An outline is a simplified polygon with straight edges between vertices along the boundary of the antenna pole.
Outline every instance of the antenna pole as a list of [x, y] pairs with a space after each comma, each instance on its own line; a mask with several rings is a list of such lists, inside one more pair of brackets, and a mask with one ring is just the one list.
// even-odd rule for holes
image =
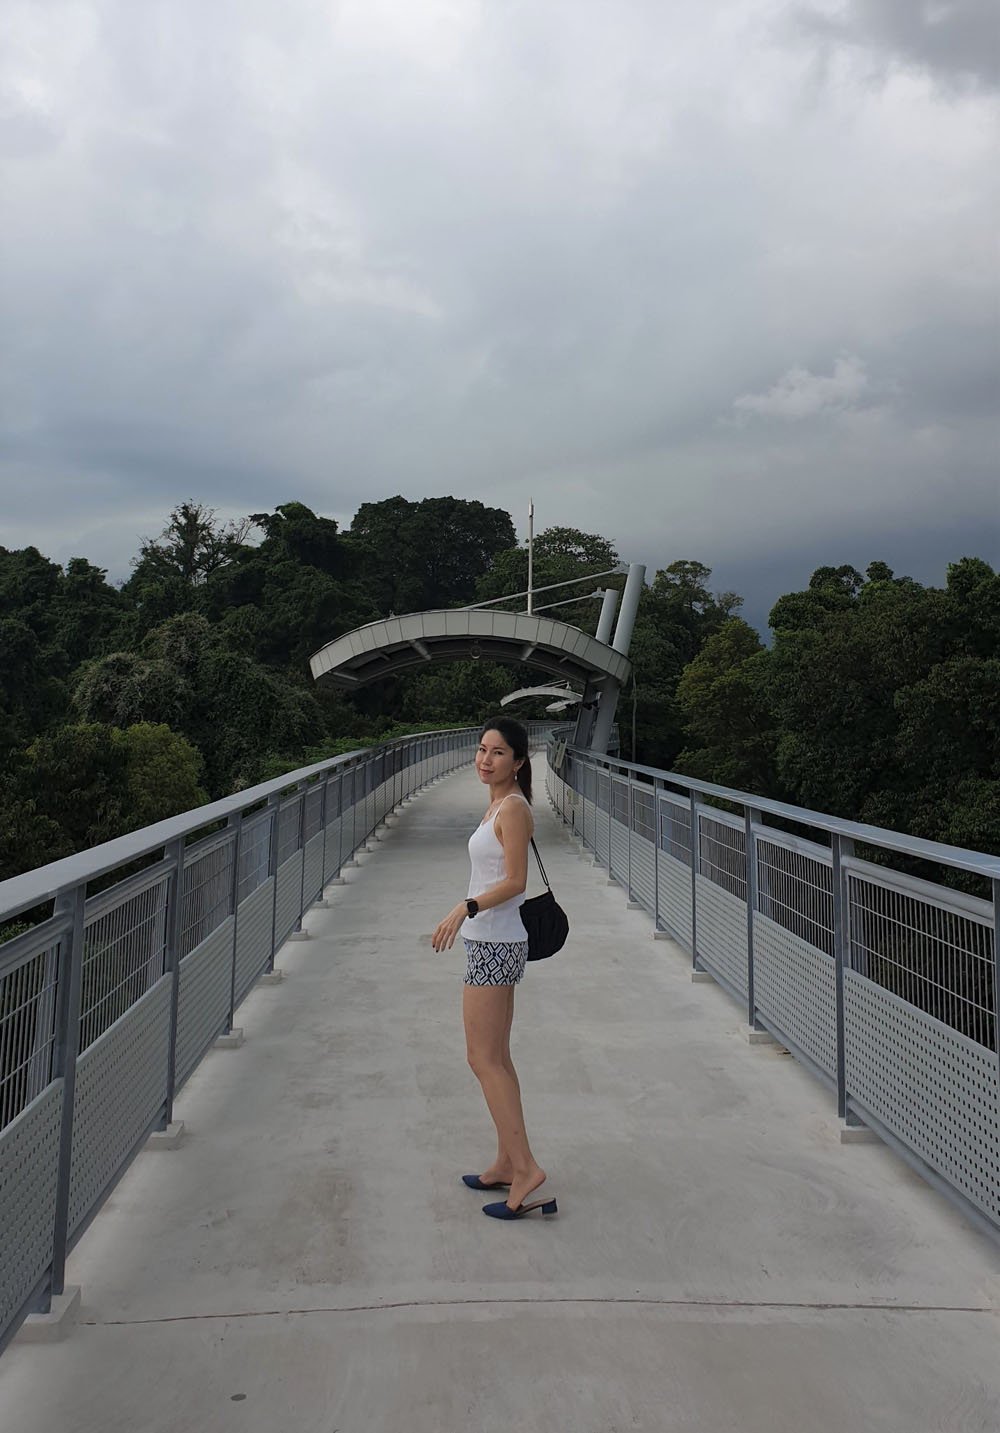
[[527, 613], [532, 615], [533, 609], [533, 529], [534, 509], [533, 500], [529, 499], [528, 517], [529, 521], [528, 544], [527, 606]]

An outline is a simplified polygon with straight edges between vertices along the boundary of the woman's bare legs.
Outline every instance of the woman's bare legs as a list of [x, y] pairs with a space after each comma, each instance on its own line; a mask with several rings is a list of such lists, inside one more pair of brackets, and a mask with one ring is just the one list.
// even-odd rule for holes
[[510, 1179], [511, 1187], [507, 1202], [514, 1209], [544, 1180], [545, 1174], [532, 1155], [525, 1130], [519, 1083], [511, 1060], [509, 1043], [513, 1009], [514, 987], [463, 986], [463, 1010], [469, 1064], [479, 1080], [497, 1131], [498, 1153], [496, 1164], [481, 1176], [485, 1182]]
[[[515, 1083], [520, 1099], [520, 1087], [516, 1071], [512, 1061], [510, 1049], [510, 1038], [514, 1009], [514, 986], [500, 987], [508, 995], [501, 1053], [501, 1061]], [[513, 1175], [513, 1164], [511, 1156], [504, 1146], [498, 1130], [497, 1156], [492, 1165], [480, 1175], [484, 1183], [509, 1182]]]

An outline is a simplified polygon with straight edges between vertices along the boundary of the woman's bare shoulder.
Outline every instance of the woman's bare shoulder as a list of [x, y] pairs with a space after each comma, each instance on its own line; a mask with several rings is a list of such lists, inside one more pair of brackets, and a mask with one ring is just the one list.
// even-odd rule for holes
[[[534, 819], [530, 804], [521, 792], [511, 793], [501, 804], [497, 814], [496, 822], [502, 830], [505, 825], [509, 830], [515, 824], [519, 827], [527, 829], [530, 835], [534, 828]], [[510, 797], [517, 797], [512, 801]]]

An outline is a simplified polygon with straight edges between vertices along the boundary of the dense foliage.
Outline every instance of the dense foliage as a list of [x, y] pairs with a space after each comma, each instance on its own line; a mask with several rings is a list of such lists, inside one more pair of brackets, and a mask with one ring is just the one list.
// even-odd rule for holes
[[965, 558], [949, 567], [945, 589], [925, 588], [908, 578], [897, 578], [884, 563], [871, 564], [864, 577], [851, 567], [819, 568], [805, 591], [781, 597], [769, 616], [775, 639], [769, 651], [739, 618], [728, 623], [707, 641], [678, 683], [677, 698], [690, 740], [677, 762], [688, 773], [838, 815], [957, 845], [996, 852], [1000, 845], [1000, 578], [984, 560]]
[[[477, 722], [512, 688], [540, 681], [539, 672], [475, 661], [436, 664], [346, 696], [309, 678], [308, 655], [331, 638], [382, 615], [499, 598], [527, 587], [527, 555], [506, 512], [449, 497], [410, 502], [399, 496], [361, 506], [348, 530], [297, 502], [226, 525], [195, 501], [179, 505], [158, 538], [144, 540], [128, 580], [117, 587], [83, 557], [60, 567], [33, 548], [0, 552], [0, 877], [12, 874], [392, 731]], [[764, 795], [961, 844], [995, 850], [1000, 844], [1000, 762], [995, 718], [1000, 706], [1000, 579], [985, 562], [968, 557], [950, 567], [944, 590], [925, 588], [876, 562], [863, 576], [850, 567], [821, 568], [804, 591], [783, 596], [771, 613], [771, 648], [738, 616], [740, 597], [710, 590], [711, 570], [694, 561], [675, 561], [654, 574], [643, 592], [633, 640], [634, 686], [622, 694], [619, 718], [624, 755]], [[623, 578], [596, 576], [619, 564], [615, 548], [601, 536], [555, 526], [535, 539], [534, 586], [543, 587], [594, 574], [594, 582], [538, 595], [536, 606], [560, 602], [551, 615], [594, 632], [600, 608], [594, 594]], [[545, 701], [520, 709], [521, 716], [544, 716]]]

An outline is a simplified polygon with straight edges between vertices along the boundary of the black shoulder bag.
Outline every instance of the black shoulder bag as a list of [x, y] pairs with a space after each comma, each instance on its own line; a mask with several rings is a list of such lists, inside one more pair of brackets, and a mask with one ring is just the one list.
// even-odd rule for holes
[[547, 888], [545, 893], [525, 900], [520, 907], [521, 920], [528, 935], [528, 961], [546, 959], [562, 948], [568, 936], [569, 926], [568, 918], [555, 899], [533, 837], [531, 843], [543, 882]]

